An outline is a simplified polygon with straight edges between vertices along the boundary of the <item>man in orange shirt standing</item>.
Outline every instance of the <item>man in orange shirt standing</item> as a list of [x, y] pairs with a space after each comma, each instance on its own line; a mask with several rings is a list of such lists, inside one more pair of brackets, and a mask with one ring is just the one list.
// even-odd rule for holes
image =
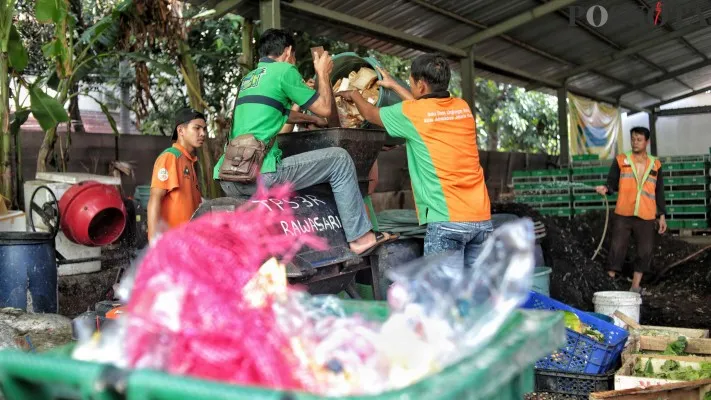
[[154, 164], [150, 194], [147, 211], [148, 237], [150, 242], [165, 229], [160, 226], [170, 229], [189, 221], [191, 217], [201, 202], [201, 195], [195, 168], [196, 157], [195, 150], [203, 145], [207, 134], [206, 118], [203, 114], [188, 108], [183, 108], [176, 113], [172, 140], [176, 142], [169, 148], [162, 152]]
[[393, 90], [404, 100], [400, 103], [379, 109], [365, 100], [358, 91], [339, 92], [335, 95], [354, 102], [361, 115], [370, 122], [384, 127], [390, 136], [401, 137], [406, 140], [408, 166], [420, 225], [427, 225], [424, 250], [425, 255], [453, 250], [463, 253], [465, 266], [471, 267], [481, 250], [481, 246], [493, 230], [490, 202], [477, 147], [475, 121], [469, 105], [464, 100], [452, 97], [448, 91], [451, 74], [448, 62], [442, 55], [427, 54], [418, 57], [412, 61], [410, 80], [411, 92], [401, 86], [384, 71], [379, 69], [382, 76], [380, 85]]

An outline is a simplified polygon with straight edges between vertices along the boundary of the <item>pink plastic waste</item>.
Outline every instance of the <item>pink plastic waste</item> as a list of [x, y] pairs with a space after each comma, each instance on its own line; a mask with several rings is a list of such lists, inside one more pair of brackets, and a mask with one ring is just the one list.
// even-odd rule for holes
[[[309, 234], [297, 236], [285, 235], [280, 225], [281, 221], [291, 222], [294, 218], [290, 209], [268, 210], [249, 202], [236, 211], [208, 214], [164, 234], [146, 256], [138, 270], [128, 306], [126, 345], [129, 366], [136, 368], [152, 368], [172, 373], [232, 383], [286, 389], [301, 389], [307, 386], [298, 376], [298, 364], [284, 332], [278, 328], [275, 315], [270, 304], [260, 308], [251, 307], [242, 296], [242, 289], [269, 258], [275, 257], [285, 264], [304, 244], [318, 250], [326, 247], [323, 241]], [[291, 195], [290, 187], [282, 186], [268, 191], [261, 187], [252, 200], [286, 199]]]

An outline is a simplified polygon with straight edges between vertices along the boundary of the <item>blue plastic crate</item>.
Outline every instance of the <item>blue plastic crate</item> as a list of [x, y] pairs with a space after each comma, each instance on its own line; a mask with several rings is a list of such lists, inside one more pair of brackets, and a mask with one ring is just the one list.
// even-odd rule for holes
[[629, 336], [627, 331], [614, 325], [538, 293], [531, 290], [528, 300], [522, 308], [574, 312], [583, 323], [601, 332], [605, 337], [605, 343], [601, 343], [585, 335], [566, 328], [566, 345], [558, 351], [536, 362], [536, 369], [556, 370], [574, 373], [597, 374], [603, 374], [614, 368]]

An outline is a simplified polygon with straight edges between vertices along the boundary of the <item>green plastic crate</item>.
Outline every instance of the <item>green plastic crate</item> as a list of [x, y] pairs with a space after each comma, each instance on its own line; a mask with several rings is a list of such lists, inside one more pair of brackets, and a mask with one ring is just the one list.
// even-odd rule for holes
[[538, 177], [560, 176], [567, 176], [568, 174], [568, 170], [556, 169], [548, 169], [544, 170], [535, 170], [530, 172], [531, 176]]
[[693, 170], [704, 170], [706, 166], [704, 162], [683, 162], [681, 163], [669, 163], [662, 166], [662, 168], [668, 171]]
[[543, 209], [538, 209], [539, 213], [543, 215], [558, 216], [572, 216], [573, 214], [572, 209], [570, 208], [541, 208]]
[[707, 220], [688, 220], [684, 221], [684, 227], [688, 229], [703, 229], [708, 228], [709, 225]]
[[573, 168], [572, 171], [572, 175], [587, 175], [592, 173], [593, 168], [585, 167], [581, 167], [583, 168]]
[[[575, 161], [584, 161], [597, 160], [599, 159], [599, 155], [595, 154], [587, 154], [583, 155], [576, 155], [572, 156], [572, 160]], [[711, 152], [711, 147], [710, 150]]]
[[519, 170], [515, 170], [517, 171], [512, 171], [512, 177], [525, 177], [530, 176], [530, 172], [529, 171]]
[[684, 221], [678, 220], [666, 220], [668, 229], [680, 229], [684, 228]]
[[708, 210], [707, 206], [667, 206], [667, 214], [695, 214], [706, 213]]
[[605, 174], [605, 175], [609, 173], [610, 167], [606, 166], [599, 166], [601, 167], [596, 167], [590, 168], [592, 174]]
[[[182, 399], [207, 400], [318, 400], [327, 398], [299, 392], [289, 393], [261, 388], [232, 385], [173, 375], [151, 370], [126, 371], [104, 365], [70, 359], [71, 345], [52, 352], [32, 354], [14, 350], [0, 351], [0, 385], [7, 400], [31, 399], [36, 400], [155, 400]], [[329, 399], [356, 400], [453, 400], [457, 399], [500, 400], [519, 400], [534, 390], [534, 364], [538, 360], [565, 344], [565, 330], [562, 313], [533, 310], [517, 310], [506, 322], [491, 343], [471, 357], [408, 387], [374, 396], [351, 396]], [[347, 301], [346, 310], [351, 313], [359, 312], [369, 319], [380, 320], [387, 318], [388, 310], [384, 302]]]
[[707, 194], [705, 191], [670, 191], [664, 194], [667, 199], [685, 200], [694, 199], [702, 199], [706, 198]]

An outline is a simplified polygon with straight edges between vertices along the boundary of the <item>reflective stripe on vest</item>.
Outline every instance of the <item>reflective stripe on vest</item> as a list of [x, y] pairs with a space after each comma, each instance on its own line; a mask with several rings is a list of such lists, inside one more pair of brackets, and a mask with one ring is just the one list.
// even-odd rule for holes
[[[650, 176], [652, 171], [658, 171], [660, 166], [657, 162], [656, 157], [648, 156], [650, 162], [643, 175], [639, 176], [638, 170], [632, 158], [632, 153], [628, 152], [617, 157], [617, 161], [621, 171], [625, 170], [620, 175], [620, 186], [619, 195], [616, 208], [616, 213], [625, 216], [635, 216], [647, 220], [653, 220], [656, 216], [656, 198], [655, 194], [657, 179], [655, 176]], [[627, 167], [631, 168], [631, 172], [627, 171]]]

